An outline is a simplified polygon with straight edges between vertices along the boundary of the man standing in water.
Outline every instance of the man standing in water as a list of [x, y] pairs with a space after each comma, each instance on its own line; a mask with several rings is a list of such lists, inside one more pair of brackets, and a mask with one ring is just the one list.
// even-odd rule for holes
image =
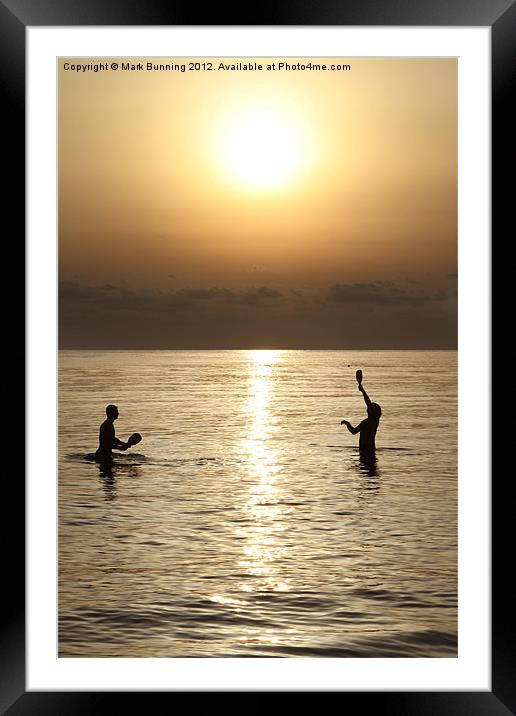
[[111, 404], [106, 407], [106, 412], [107, 418], [101, 425], [99, 431], [99, 446], [95, 454], [96, 460], [100, 462], [112, 461], [112, 448], [123, 451], [127, 450], [130, 445], [119, 440], [115, 436], [114, 421], [118, 418], [119, 414], [117, 406]]
[[371, 401], [361, 383], [361, 371], [357, 371], [357, 378], [359, 382], [358, 386], [363, 395], [367, 408], [368, 417], [355, 427], [345, 420], [341, 420], [341, 425], [346, 425], [350, 433], [355, 434], [360, 433], [359, 444], [359, 449], [366, 451], [375, 451], [375, 437], [378, 427], [381, 414], [381, 406]]

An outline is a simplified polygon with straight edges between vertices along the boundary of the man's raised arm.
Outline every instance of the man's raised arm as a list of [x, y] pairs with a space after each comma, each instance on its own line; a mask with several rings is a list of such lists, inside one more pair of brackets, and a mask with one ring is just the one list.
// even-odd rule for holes
[[362, 393], [367, 407], [369, 407], [370, 406], [372, 401], [371, 401], [361, 383], [359, 386], [359, 389]]

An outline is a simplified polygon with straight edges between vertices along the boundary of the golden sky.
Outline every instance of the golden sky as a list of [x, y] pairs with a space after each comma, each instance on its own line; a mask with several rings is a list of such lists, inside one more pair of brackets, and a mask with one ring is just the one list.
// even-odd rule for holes
[[[60, 342], [63, 347], [318, 347], [456, 347], [457, 202], [457, 65], [454, 59], [395, 59], [311, 58], [314, 64], [350, 64], [350, 70], [279, 70], [279, 63], [308, 65], [310, 58], [115, 58], [119, 68], [113, 71], [110, 58], [72, 58], [59, 61], [59, 206]], [[147, 70], [147, 64], [200, 64], [201, 70]], [[220, 64], [261, 63], [262, 70], [221, 70]], [[105, 63], [107, 69], [76, 71], [64, 66]], [[125, 61], [144, 68], [123, 70]], [[362, 325], [367, 314], [369, 331]]]

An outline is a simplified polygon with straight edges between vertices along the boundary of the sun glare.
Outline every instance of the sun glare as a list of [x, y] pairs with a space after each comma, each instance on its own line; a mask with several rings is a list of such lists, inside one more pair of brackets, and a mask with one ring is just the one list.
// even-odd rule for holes
[[297, 179], [307, 159], [307, 150], [302, 131], [294, 118], [272, 111], [261, 110], [242, 114], [234, 117], [225, 127], [221, 145], [220, 158], [225, 170], [236, 184], [244, 188], [255, 190], [279, 189], [291, 183]]

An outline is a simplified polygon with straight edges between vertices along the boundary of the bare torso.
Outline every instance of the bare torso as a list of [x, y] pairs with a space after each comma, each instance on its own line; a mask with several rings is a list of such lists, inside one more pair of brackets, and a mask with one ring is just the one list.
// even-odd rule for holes
[[360, 448], [375, 449], [375, 438], [379, 423], [379, 421], [374, 419], [375, 418], [368, 417], [360, 423], [358, 427], [360, 432], [359, 445]]
[[113, 446], [113, 442], [115, 437], [115, 431], [113, 423], [109, 420], [105, 420], [101, 425], [99, 431], [99, 446], [97, 452], [106, 455], [111, 455]]

